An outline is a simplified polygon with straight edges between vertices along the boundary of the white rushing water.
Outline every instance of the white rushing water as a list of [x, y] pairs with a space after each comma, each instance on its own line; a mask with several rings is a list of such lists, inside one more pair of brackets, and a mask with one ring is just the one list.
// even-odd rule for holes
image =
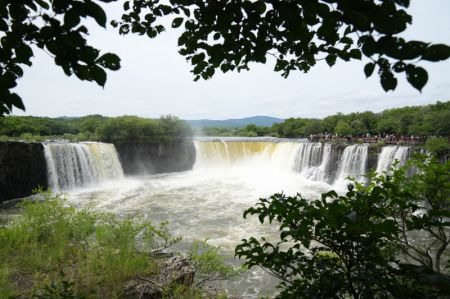
[[367, 172], [368, 154], [368, 144], [363, 144], [361, 145], [353, 145], [347, 146], [344, 150], [340, 159], [337, 177], [334, 184], [335, 186], [340, 187], [344, 186], [348, 182], [346, 178], [350, 176], [361, 182], [365, 182], [364, 176]]
[[49, 181], [49, 185], [54, 191], [69, 190], [78, 187], [86, 186], [112, 179], [123, 178], [123, 171], [114, 145], [110, 144], [95, 142], [76, 143], [54, 142], [49, 143], [44, 143], [44, 152], [47, 163], [47, 169]]
[[[208, 238], [210, 244], [220, 246], [224, 254], [233, 262], [234, 247], [244, 238], [264, 236], [268, 241], [277, 239], [278, 231], [274, 225], [261, 225], [255, 216], [244, 220], [242, 216], [244, 210], [255, 205], [259, 198], [266, 197], [278, 192], [283, 192], [288, 195], [302, 194], [305, 198], [314, 199], [319, 198], [321, 193], [341, 187], [345, 188], [345, 177], [351, 175], [361, 179], [367, 168], [368, 145], [354, 145], [346, 147], [340, 155], [331, 144], [308, 143], [303, 140], [294, 141], [290, 140], [264, 138], [254, 139], [222, 138], [223, 139], [203, 138], [194, 141], [196, 152], [196, 163], [193, 169], [185, 172], [151, 175], [124, 178], [115, 182], [108, 182], [70, 191], [68, 195], [70, 201], [80, 207], [93, 202], [96, 209], [109, 211], [122, 215], [138, 215], [156, 222], [168, 220], [171, 233], [182, 236], [183, 240], [177, 247], [182, 250], [188, 248], [193, 241]], [[263, 296], [273, 296], [277, 281], [259, 269], [254, 267], [250, 272], [235, 280], [218, 286], [226, 288], [231, 294], [246, 298], [257, 298]], [[75, 149], [64, 148], [64, 153], [72, 157], [79, 152]], [[63, 153], [63, 148], [53, 148], [53, 152]], [[58, 176], [69, 177], [79, 176], [59, 173]], [[68, 157], [64, 159], [55, 157], [53, 159], [74, 160]], [[62, 166], [72, 162], [60, 162]], [[46, 144], [46, 151], [51, 149]]]
[[410, 148], [402, 146], [386, 146], [382, 148], [381, 154], [379, 154], [376, 172], [380, 174], [386, 171], [388, 171], [393, 164], [395, 160], [399, 160], [399, 166], [405, 165], [407, 158], [408, 160]]

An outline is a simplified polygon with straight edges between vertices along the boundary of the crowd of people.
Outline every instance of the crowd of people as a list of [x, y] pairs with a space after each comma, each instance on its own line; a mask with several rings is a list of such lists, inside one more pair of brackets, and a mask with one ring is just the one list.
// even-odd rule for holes
[[426, 136], [405, 135], [385, 134], [380, 134], [372, 135], [369, 133], [354, 136], [354, 135], [333, 134], [325, 132], [326, 133], [313, 134], [308, 137], [309, 142], [334, 142], [365, 143], [376, 143], [381, 141], [387, 144], [423, 144], [426, 140]]

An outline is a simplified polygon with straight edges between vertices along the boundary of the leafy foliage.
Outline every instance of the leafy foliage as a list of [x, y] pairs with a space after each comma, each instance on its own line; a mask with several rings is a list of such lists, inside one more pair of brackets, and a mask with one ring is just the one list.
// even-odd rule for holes
[[399, 36], [412, 22], [412, 17], [405, 11], [409, 6], [409, 1], [398, 0], [380, 1], [321, 0], [309, 1], [298, 0], [294, 1], [263, 0], [251, 1], [215, 1], [197, 0], [193, 1], [173, 0], [169, 3], [157, 0], [151, 1], [132, 0], [124, 2], [124, 13], [121, 20], [111, 22], [122, 34], [135, 33], [153, 38], [165, 30], [162, 20], [166, 18], [172, 18], [171, 28], [178, 28], [185, 24], [178, 39], [179, 51], [192, 64], [195, 80], [211, 78], [219, 68], [222, 72], [248, 70], [251, 63], [265, 63], [271, 56], [275, 62], [274, 70], [286, 77], [294, 70], [307, 72], [320, 60], [324, 59], [331, 68], [339, 59], [344, 61], [361, 60], [363, 55], [371, 61], [363, 69], [368, 78], [377, 67], [382, 87], [385, 91], [394, 90], [397, 85], [396, 73], [405, 73], [407, 81], [415, 88], [421, 90], [429, 79], [426, 70], [417, 64], [417, 61], [441, 61], [450, 58], [450, 47], [444, 44], [432, 44], [420, 41], [408, 41]]
[[[75, 141], [92, 140], [110, 141], [117, 140], [130, 140], [160, 138], [178, 138], [192, 135], [190, 126], [185, 122], [173, 116], [163, 116], [158, 119], [153, 119], [141, 118], [134, 116], [126, 116], [111, 118], [98, 115], [84, 116], [86, 117], [74, 118], [22, 117], [12, 116], [0, 118], [0, 135], [15, 137], [19, 139], [26, 140], [43, 141], [48, 139], [61, 138]], [[6, 136], [6, 140], [11, 139]]]
[[220, 248], [211, 245], [207, 243], [207, 239], [203, 241], [195, 241], [188, 253], [188, 255], [192, 261], [196, 272], [197, 287], [201, 287], [208, 282], [220, 280], [228, 280], [242, 273], [244, 269], [240, 267], [233, 267], [226, 264], [223, 257], [220, 253]]
[[[110, 53], [101, 54], [99, 50], [87, 43], [88, 28], [83, 24], [82, 19], [90, 18], [96, 21], [99, 26], [106, 27], [107, 18], [105, 12], [95, 1], [89, 0], [52, 1], [48, 0], [25, 0], [21, 1], [9, 0], [3, 0], [0, 10], [0, 34], [1, 38], [0, 57], [0, 116], [11, 113], [13, 107], [25, 110], [22, 100], [17, 94], [11, 91], [17, 84], [17, 79], [23, 76], [23, 67], [32, 65], [31, 59], [34, 54], [34, 50], [38, 48], [50, 54], [54, 59], [55, 64], [61, 67], [67, 76], [74, 74], [81, 80], [94, 81], [100, 86], [104, 86], [106, 81], [106, 69], [114, 71], [120, 69], [120, 59], [117, 55]], [[110, 2], [115, 0], [99, 0], [103, 2]]]
[[[34, 287], [37, 298], [47, 298], [51, 295], [57, 298], [63, 294], [89, 297], [116, 298], [120, 296], [124, 282], [136, 273], [149, 274], [157, 270], [155, 263], [149, 254], [179, 240], [168, 234], [165, 223], [158, 227], [137, 217], [128, 217], [120, 218], [114, 214], [94, 211], [90, 208], [78, 210], [72, 207], [60, 196], [47, 192], [41, 194], [41, 198], [33, 202], [25, 201], [22, 205], [22, 213], [0, 230], [0, 257], [2, 261], [0, 268], [0, 286], [11, 295], [31, 296]], [[15, 284], [14, 277], [20, 277], [19, 283]], [[61, 279], [60, 271], [64, 271], [64, 278]]]
[[[254, 238], [244, 239], [235, 249], [236, 256], [245, 259], [248, 267], [261, 266], [282, 281], [279, 286], [282, 290], [278, 298], [377, 298], [381, 297], [396, 298], [434, 298], [448, 294], [450, 290], [449, 263], [442, 260], [450, 244], [450, 161], [440, 165], [435, 159], [422, 156], [405, 167], [393, 171], [392, 176], [386, 174], [372, 177], [370, 184], [366, 187], [357, 183], [350, 185], [345, 195], [339, 195], [333, 191], [323, 194], [321, 199], [309, 201], [298, 194], [291, 197], [280, 193], [262, 200], [255, 206], [244, 211], [244, 217], [256, 214], [261, 222], [279, 223], [280, 241], [272, 243]], [[408, 177], [407, 169], [413, 166], [419, 171]]]
[[450, 152], [450, 146], [448, 138], [442, 137], [435, 137], [435, 136], [428, 139], [427, 140], [425, 144], [425, 147], [428, 151], [437, 156], [441, 156], [446, 153]]

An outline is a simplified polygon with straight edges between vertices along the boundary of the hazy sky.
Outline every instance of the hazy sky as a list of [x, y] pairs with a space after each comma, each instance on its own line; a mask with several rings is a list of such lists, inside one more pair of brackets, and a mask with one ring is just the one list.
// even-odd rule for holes
[[[237, 118], [258, 115], [266, 115], [283, 118], [292, 117], [321, 117], [339, 112], [345, 113], [364, 110], [380, 111], [386, 108], [425, 104], [450, 100], [450, 61], [423, 64], [429, 73], [429, 82], [421, 93], [411, 87], [402, 76], [395, 92], [385, 93], [379, 83], [379, 77], [375, 74], [367, 80], [363, 72], [364, 62], [339, 62], [332, 69], [323, 61], [308, 73], [293, 72], [287, 80], [273, 71], [273, 60], [264, 65], [255, 63], [249, 72], [223, 74], [218, 71], [212, 80], [194, 82], [189, 63], [178, 53], [177, 42], [178, 32], [171, 30], [154, 39], [135, 36], [120, 36], [111, 27], [106, 30], [92, 26], [90, 40], [95, 47], [118, 54], [122, 60], [122, 69], [116, 72], [108, 72], [108, 79], [104, 89], [93, 83], [79, 81], [75, 76], [66, 77], [61, 69], [54, 65], [51, 56], [36, 50], [32, 68], [27, 69], [16, 90], [22, 97], [27, 109], [25, 113], [15, 109], [15, 115], [58, 116], [80, 116], [90, 114], [99, 114], [113, 116], [128, 114], [149, 117], [171, 114], [186, 119], [210, 118], [215, 119]], [[405, 38], [430, 42], [450, 44], [450, 0], [416, 0], [411, 3], [410, 11], [413, 16], [413, 24], [405, 33]], [[106, 5], [108, 16], [118, 15], [120, 9]]]

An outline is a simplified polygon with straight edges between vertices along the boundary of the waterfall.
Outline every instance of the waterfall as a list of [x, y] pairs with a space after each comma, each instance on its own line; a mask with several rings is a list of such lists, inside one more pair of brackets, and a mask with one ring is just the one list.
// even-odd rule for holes
[[323, 143], [302, 143], [299, 149], [296, 161], [296, 171], [301, 172], [305, 171], [313, 166], [317, 166], [321, 163], [322, 155]]
[[399, 160], [399, 166], [404, 165], [409, 156], [409, 152], [410, 148], [409, 147], [395, 146], [384, 146], [382, 150], [378, 157], [378, 161], [376, 171], [379, 174], [389, 170], [395, 160]]
[[123, 177], [123, 171], [114, 145], [110, 144], [94, 142], [74, 143], [52, 143], [43, 143], [45, 157], [47, 162], [47, 166], [49, 186], [55, 191], [65, 190], [88, 185], [111, 179], [119, 178]]
[[339, 163], [339, 167], [337, 172], [337, 176], [336, 180], [334, 184], [340, 186], [346, 185], [347, 180], [345, 178], [349, 176], [354, 178], [360, 182], [365, 182], [364, 176], [367, 172], [368, 152], [368, 144], [361, 145], [350, 145], [345, 148], [341, 156]]
[[265, 165], [272, 168], [294, 170], [295, 162], [298, 150], [302, 143], [296, 142], [277, 142], [260, 140], [256, 141], [240, 140], [226, 140], [225, 139], [208, 141], [202, 140], [195, 140], [194, 143], [196, 150], [196, 163], [194, 168], [202, 168], [225, 167], [236, 166], [251, 163], [261, 165]]
[[[314, 155], [318, 155], [308, 162], [301, 162], [302, 168], [302, 173], [304, 177], [311, 180], [324, 182], [331, 183], [333, 180], [333, 171], [332, 166], [333, 152], [333, 148], [332, 144], [328, 143], [324, 144], [319, 143], [320, 145], [320, 152], [317, 148], [317, 144], [308, 156]], [[305, 168], [305, 164], [309, 167]], [[318, 164], [320, 159], [322, 161]]]
[[[337, 187], [345, 187], [348, 182], [346, 178], [350, 176], [362, 183], [366, 182], [365, 174], [367, 173], [369, 161], [369, 144], [350, 145], [342, 147], [329, 143], [312, 143], [299, 140], [289, 141], [282, 139], [242, 139], [224, 138], [222, 139], [200, 139], [194, 141], [196, 149], [196, 163], [195, 168], [232, 167], [243, 166], [256, 168], [265, 171], [279, 170], [296, 172], [307, 179], [333, 184]], [[379, 173], [389, 168], [397, 158], [401, 166], [405, 163], [409, 155], [410, 148], [399, 146], [386, 146], [378, 156], [377, 171]]]

